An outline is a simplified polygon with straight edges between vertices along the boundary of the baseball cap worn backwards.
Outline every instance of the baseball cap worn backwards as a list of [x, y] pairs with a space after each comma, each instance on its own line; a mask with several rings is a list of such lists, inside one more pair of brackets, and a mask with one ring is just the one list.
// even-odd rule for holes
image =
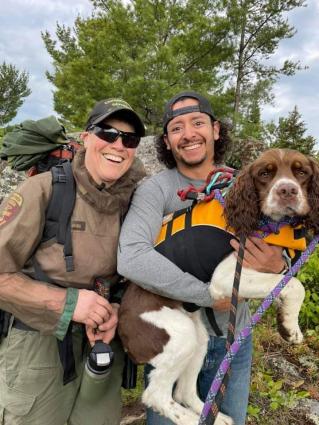
[[86, 131], [92, 126], [96, 125], [100, 123], [113, 114], [117, 112], [123, 112], [123, 118], [133, 125], [135, 129], [136, 134], [141, 137], [145, 136], [145, 128], [143, 122], [139, 116], [128, 103], [121, 99], [115, 98], [108, 99], [97, 102], [89, 115], [88, 120], [86, 126]]
[[[170, 121], [177, 116], [193, 112], [199, 112], [208, 114], [213, 120], [216, 120], [212, 109], [209, 101], [204, 97], [196, 92], [190, 91], [186, 91], [180, 93], [176, 95], [167, 102], [164, 109], [163, 122], [163, 126], [164, 132], [166, 132], [167, 126]], [[174, 104], [182, 98], [193, 98], [197, 100], [199, 104], [172, 110]]]

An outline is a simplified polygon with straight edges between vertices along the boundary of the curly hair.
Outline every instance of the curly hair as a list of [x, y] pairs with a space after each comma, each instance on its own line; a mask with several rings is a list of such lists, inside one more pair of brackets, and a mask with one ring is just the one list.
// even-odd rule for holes
[[[215, 163], [222, 163], [224, 158], [225, 154], [229, 148], [232, 141], [230, 136], [228, 133], [228, 126], [224, 123], [220, 121], [220, 125], [219, 140], [215, 141], [214, 160]], [[155, 138], [155, 147], [157, 152], [157, 156], [158, 160], [162, 163], [169, 169], [176, 167], [176, 161], [172, 153], [172, 151], [167, 149], [164, 139], [165, 133], [164, 133], [159, 136]], [[214, 122], [212, 119], [212, 125]]]

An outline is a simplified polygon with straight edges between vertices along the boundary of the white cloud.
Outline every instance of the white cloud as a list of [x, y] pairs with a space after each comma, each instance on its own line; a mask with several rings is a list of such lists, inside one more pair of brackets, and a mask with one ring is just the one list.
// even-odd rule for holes
[[32, 93], [25, 101], [13, 122], [17, 122], [27, 119], [37, 119], [53, 113], [53, 100], [52, 96], [53, 86], [45, 77], [45, 72], [51, 69], [51, 59], [44, 46], [41, 36], [41, 31], [48, 30], [51, 34], [55, 34], [56, 23], [72, 26], [76, 17], [80, 15], [85, 17], [91, 14], [92, 6], [89, 0], [74, 0], [70, 1], [50, 0], [8, 0], [1, 3], [0, 30], [0, 61], [14, 64], [18, 69], [28, 71], [30, 78], [29, 83]]

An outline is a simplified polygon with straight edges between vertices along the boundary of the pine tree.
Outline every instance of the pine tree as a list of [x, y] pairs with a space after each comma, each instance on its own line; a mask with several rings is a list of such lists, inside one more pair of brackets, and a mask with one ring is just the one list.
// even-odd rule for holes
[[3, 62], [0, 66], [0, 127], [8, 123], [16, 116], [18, 108], [23, 104], [24, 98], [30, 95], [31, 91], [28, 87], [29, 75], [24, 71], [19, 71], [14, 65]]
[[272, 144], [271, 142], [271, 147], [275, 147], [293, 149], [297, 150], [305, 154], [315, 155], [315, 149], [316, 141], [314, 137], [305, 135], [307, 129], [305, 125], [304, 121], [302, 121], [301, 115], [298, 110], [296, 105], [293, 110], [289, 113], [287, 118], [279, 117], [279, 122], [276, 131], [276, 139]]

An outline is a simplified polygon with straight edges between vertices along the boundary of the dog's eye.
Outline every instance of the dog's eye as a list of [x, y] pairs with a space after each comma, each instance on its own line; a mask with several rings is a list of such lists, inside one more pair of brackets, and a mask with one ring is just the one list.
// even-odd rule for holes
[[305, 170], [301, 169], [296, 169], [295, 171], [298, 175], [303, 176], [307, 175], [307, 172]]
[[270, 175], [270, 171], [264, 170], [262, 171], [260, 171], [259, 174], [260, 177], [268, 177]]

